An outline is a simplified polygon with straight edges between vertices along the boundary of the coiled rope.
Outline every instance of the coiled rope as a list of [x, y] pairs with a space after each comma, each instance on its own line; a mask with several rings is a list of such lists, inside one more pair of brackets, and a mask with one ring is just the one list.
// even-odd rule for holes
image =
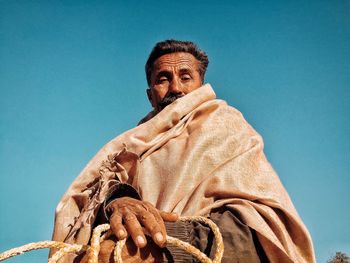
[[[66, 254], [71, 253], [79, 253], [85, 251], [88, 255], [88, 263], [98, 263], [98, 257], [100, 250], [100, 243], [112, 234], [109, 223], [97, 226], [94, 231], [89, 245], [70, 244], [56, 241], [43, 241], [34, 243], [30, 243], [23, 246], [11, 249], [0, 254], [0, 262], [11, 257], [16, 256], [29, 251], [45, 248], [58, 249], [56, 253], [49, 258], [48, 263], [55, 263]], [[211, 220], [204, 217], [196, 216], [179, 217], [179, 221], [194, 221], [206, 224], [210, 227], [214, 234], [215, 245], [216, 249], [213, 260], [212, 260], [199, 250], [191, 245], [185, 242], [167, 235], [167, 244], [171, 244], [180, 248], [193, 255], [202, 263], [217, 263], [221, 262], [224, 250], [224, 246], [222, 237], [218, 227]], [[114, 252], [114, 261], [117, 263], [123, 263], [121, 255], [123, 246], [125, 245], [126, 239], [117, 242]]]

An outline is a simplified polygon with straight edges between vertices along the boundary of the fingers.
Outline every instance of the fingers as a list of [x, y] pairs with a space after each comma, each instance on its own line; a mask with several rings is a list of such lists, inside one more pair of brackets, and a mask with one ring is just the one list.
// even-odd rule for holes
[[145, 233], [150, 234], [157, 245], [163, 248], [166, 244], [166, 230], [164, 222], [165, 221], [173, 222], [179, 219], [175, 213], [170, 213], [157, 210], [153, 205], [147, 202], [125, 197], [112, 201], [109, 208], [113, 211], [110, 221], [111, 228], [113, 232], [119, 240], [127, 237], [127, 234], [130, 234], [136, 246], [142, 248], [148, 243], [145, 237]]
[[162, 222], [157, 221], [153, 214], [148, 212], [145, 212], [145, 213], [141, 215], [138, 217], [140, 221], [145, 228], [152, 237], [154, 241], [158, 246], [163, 247], [165, 246], [166, 240], [166, 235], [164, 223], [161, 221]]
[[[148, 218], [147, 222], [145, 223], [148, 223], [148, 227], [145, 228], [150, 231], [152, 233], [152, 237], [155, 243], [161, 247], [164, 247], [166, 244], [166, 230], [164, 222], [159, 212], [153, 205], [148, 202], [144, 202], [144, 204], [143, 204], [147, 211], [151, 213], [152, 217]], [[153, 218], [154, 219], [156, 220], [154, 222]]]
[[[111, 229], [116, 236], [119, 240], [127, 238], [127, 234], [128, 232], [131, 236], [135, 244], [140, 248], [144, 247], [147, 243], [146, 239], [143, 232], [142, 228], [136, 216], [128, 209], [124, 207], [120, 210], [121, 211], [115, 210], [113, 213], [110, 218], [110, 223]], [[125, 227], [123, 226], [123, 222], [124, 220]]]
[[130, 212], [126, 214], [124, 218], [125, 226], [128, 232], [131, 236], [135, 244], [140, 248], [142, 248], [146, 246], [147, 242], [141, 226], [137, 218], [133, 213]]
[[118, 211], [114, 211], [110, 218], [110, 225], [113, 232], [119, 240], [124, 239], [127, 237], [127, 233], [122, 223], [122, 216]]

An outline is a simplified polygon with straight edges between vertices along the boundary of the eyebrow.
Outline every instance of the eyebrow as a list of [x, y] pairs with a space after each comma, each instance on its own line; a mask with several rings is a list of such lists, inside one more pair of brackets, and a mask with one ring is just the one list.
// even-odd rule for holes
[[[171, 71], [165, 70], [161, 70], [163, 71], [158, 72], [156, 76], [157, 77], [163, 76], [167, 76], [171, 74]], [[182, 68], [179, 70], [180, 74], [188, 73], [192, 73], [194, 70], [191, 68], [189, 68], [185, 67], [187, 68]]]
[[194, 70], [191, 68], [182, 68], [181, 70], [180, 68], [180, 73], [192, 73]]
[[156, 76], [156, 78], [158, 78], [162, 76], [168, 76], [172, 73], [169, 71], [163, 70], [159, 72], [158, 72]]

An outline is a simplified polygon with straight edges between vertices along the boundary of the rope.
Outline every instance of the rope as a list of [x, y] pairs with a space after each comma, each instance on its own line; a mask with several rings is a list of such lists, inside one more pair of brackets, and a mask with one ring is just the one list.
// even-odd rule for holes
[[60, 256], [59, 252], [63, 253], [67, 254], [68, 253], [77, 253], [81, 251], [87, 250], [87, 246], [83, 245], [73, 244], [69, 244], [61, 242], [55, 241], [40, 241], [42, 242], [31, 243], [15, 248], [11, 249], [0, 254], [0, 261], [19, 255], [32, 250], [36, 250], [46, 248], [55, 249], [59, 249], [59, 251], [49, 259], [49, 263], [53, 263], [57, 261], [57, 260], [64, 255]]
[[[90, 246], [86, 245], [71, 244], [55, 241], [44, 241], [26, 244], [26, 245], [11, 249], [0, 254], [0, 261], [19, 255], [32, 250], [43, 249], [41, 248], [59, 249], [48, 261], [48, 263], [55, 263], [66, 254], [71, 253], [80, 253], [86, 251], [88, 258], [88, 263], [98, 263], [98, 257], [100, 250], [100, 243], [112, 234], [109, 223], [97, 226], [94, 230], [90, 243]], [[177, 246], [196, 257], [201, 263], [220, 263], [223, 255], [224, 246], [222, 237], [218, 227], [209, 219], [198, 216], [179, 217], [179, 221], [194, 221], [203, 223], [209, 226], [212, 230], [214, 234], [216, 249], [213, 261], [199, 250], [187, 243], [173, 237], [167, 236], [167, 243]], [[115, 263], [123, 263], [121, 253], [126, 241], [126, 239], [117, 242], [114, 252], [114, 259]], [[101, 234], [107, 232], [103, 235]]]

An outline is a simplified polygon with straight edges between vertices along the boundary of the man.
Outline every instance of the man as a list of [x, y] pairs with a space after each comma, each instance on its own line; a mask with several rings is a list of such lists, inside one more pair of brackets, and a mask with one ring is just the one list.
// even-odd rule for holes
[[[210, 217], [219, 227], [224, 239], [225, 247], [223, 262], [311, 262], [315, 261], [310, 237], [280, 181], [263, 154], [263, 143], [261, 138], [245, 120], [239, 112], [222, 101], [215, 99], [215, 94], [209, 85], [203, 85], [208, 61], [207, 55], [191, 42], [168, 40], [156, 44], [146, 64], [146, 72], [148, 85], [147, 94], [154, 110], [144, 118], [139, 126], [117, 137], [101, 149], [71, 186], [57, 207], [53, 239], [67, 242], [87, 244], [89, 240], [93, 226], [108, 221], [115, 236], [102, 244], [100, 262], [109, 262], [116, 240], [130, 237], [122, 255], [126, 262], [162, 261], [191, 262], [192, 258], [175, 248], [166, 247], [166, 234], [174, 236], [197, 246], [208, 254], [213, 254], [212, 234], [206, 226], [200, 224], [176, 222], [178, 215], [198, 215]], [[66, 257], [65, 262], [85, 262], [82, 257]]]

